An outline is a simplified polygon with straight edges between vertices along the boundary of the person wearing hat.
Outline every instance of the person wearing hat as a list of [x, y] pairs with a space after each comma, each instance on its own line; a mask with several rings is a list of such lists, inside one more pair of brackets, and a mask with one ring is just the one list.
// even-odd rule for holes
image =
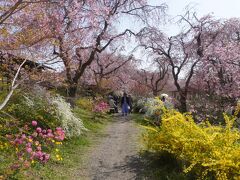
[[169, 100], [169, 96], [166, 94], [162, 94], [161, 93], [160, 98], [163, 103], [163, 104], [167, 109], [172, 108], [173, 108], [173, 106], [171, 102]]

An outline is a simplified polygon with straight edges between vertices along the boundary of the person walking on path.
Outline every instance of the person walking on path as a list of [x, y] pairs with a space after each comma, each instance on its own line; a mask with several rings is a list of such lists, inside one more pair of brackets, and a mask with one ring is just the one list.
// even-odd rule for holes
[[129, 101], [129, 105], [130, 109], [129, 107], [129, 113], [132, 113], [133, 105], [133, 100], [131, 96], [132, 95], [128, 95]]
[[127, 116], [128, 115], [130, 106], [129, 105], [129, 97], [128, 97], [126, 92], [125, 91], [121, 100], [122, 114], [123, 116]]
[[116, 109], [116, 113], [118, 113], [118, 106], [119, 100], [119, 96], [115, 95], [113, 97], [116, 107], [115, 111]]
[[110, 94], [109, 99], [110, 113], [118, 113], [118, 109], [117, 105], [116, 105], [114, 100], [112, 96]]

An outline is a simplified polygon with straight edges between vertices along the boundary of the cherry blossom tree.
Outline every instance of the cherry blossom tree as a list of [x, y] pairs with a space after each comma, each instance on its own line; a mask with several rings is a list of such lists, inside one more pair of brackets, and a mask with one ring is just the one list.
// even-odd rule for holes
[[222, 22], [221, 25], [221, 30], [218, 35], [216, 39], [209, 47], [202, 64], [203, 73], [202, 77], [205, 84], [205, 88], [210, 95], [217, 95], [221, 97], [226, 100], [233, 100], [240, 96], [239, 90], [240, 86], [239, 87], [240, 81], [240, 48], [239, 44], [240, 40], [239, 37], [240, 19], [230, 19]]
[[[168, 37], [161, 32], [161, 30], [155, 27], [146, 27], [137, 35], [139, 39], [140, 46], [144, 48], [157, 56], [161, 57], [165, 60], [167, 60], [170, 68], [175, 85], [180, 96], [180, 101], [181, 105], [180, 109], [183, 113], [187, 111], [187, 96], [189, 91], [190, 83], [195, 72], [203, 58], [205, 52], [213, 42], [216, 38], [218, 34], [218, 23], [213, 18], [209, 16], [205, 16], [199, 19], [197, 17], [195, 13], [191, 14], [187, 13], [185, 16], [181, 16], [180, 23], [184, 25], [183, 31], [178, 34], [174, 36]], [[181, 85], [182, 79], [184, 79], [184, 83]]]
[[93, 75], [95, 82], [97, 86], [100, 90], [103, 88], [102, 85], [103, 80], [112, 79], [114, 79], [113, 76], [118, 73], [118, 72], [124, 70], [122, 69], [129, 65], [126, 63], [132, 63], [130, 62], [133, 58], [133, 56], [125, 57], [124, 56], [119, 54], [118, 56], [116, 53], [117, 49], [110, 53], [105, 53], [97, 54], [96, 56], [96, 60], [91, 64], [90, 69]]
[[[132, 0], [110, 0], [90, 1], [68, 0], [58, 0], [60, 1], [50, 4], [45, 10], [45, 14], [47, 15], [47, 19], [45, 19], [44, 24], [48, 24], [48, 30], [45, 34], [49, 36], [48, 47], [51, 48], [54, 55], [63, 62], [65, 69], [67, 81], [69, 85], [69, 96], [76, 96], [77, 86], [86, 69], [90, 66], [92, 62], [96, 60], [96, 55], [106, 50], [113, 42], [122, 38], [127, 34], [134, 34], [131, 30], [127, 29], [119, 33], [115, 28], [114, 22], [116, 22], [121, 15], [136, 17], [144, 20], [147, 16], [153, 12], [163, 8], [163, 6], [150, 6], [143, 0], [134, 1]], [[37, 26], [42, 26], [40, 22]]]
[[[6, 1], [4, 0], [0, 2], [0, 34], [1, 32], [0, 39], [0, 51], [1, 55], [0, 66], [0, 70], [4, 72], [8, 70], [12, 71], [13, 72], [8, 72], [9, 77], [12, 77], [12, 79], [7, 79], [11, 81], [8, 93], [4, 99], [0, 104], [0, 110], [1, 110], [6, 106], [12, 95], [15, 89], [27, 79], [26, 74], [20, 71], [25, 67], [25, 65], [27, 61], [27, 58], [23, 58], [14, 56], [15, 55], [10, 54], [6, 51], [10, 44], [12, 44], [11, 47], [18, 48], [14, 45], [18, 44], [22, 44], [20, 43], [21, 41], [17, 38], [15, 39], [19, 40], [19, 42], [15, 41], [10, 41], [10, 39], [16, 38], [15, 33], [16, 31], [20, 32], [21, 31], [18, 25], [17, 20], [23, 14], [28, 12], [28, 10], [27, 10], [30, 6], [34, 4], [34, 5], [47, 2], [47, 0], [8, 0]], [[11, 67], [9, 70], [7, 65], [7, 63]], [[8, 61], [4, 65], [3, 61]], [[22, 29], [25, 25], [21, 25]], [[23, 40], [23, 35], [22, 38]], [[21, 79], [20, 77], [21, 74]]]
[[137, 75], [134, 80], [138, 83], [142, 85], [148, 87], [146, 88], [150, 89], [153, 95], [153, 96], [157, 96], [163, 89], [167, 83], [167, 82], [169, 75], [168, 66], [167, 62], [164, 61], [157, 58], [156, 60], [155, 58], [155, 63], [150, 65], [153, 66], [157, 66], [157, 69], [153, 71], [148, 71], [144, 69], [141, 69], [141, 71], [137, 71]]

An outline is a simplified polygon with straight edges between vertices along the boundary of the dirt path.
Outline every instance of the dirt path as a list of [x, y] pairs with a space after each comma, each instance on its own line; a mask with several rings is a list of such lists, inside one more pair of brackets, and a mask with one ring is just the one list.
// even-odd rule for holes
[[141, 179], [141, 163], [140, 158], [138, 155], [140, 147], [139, 146], [139, 138], [141, 134], [140, 130], [134, 122], [128, 117], [116, 117], [113, 123], [108, 126], [104, 134], [105, 135], [100, 141], [94, 148], [90, 154], [89, 152], [88, 160], [84, 163], [86, 168], [82, 171], [81, 179], [92, 180], [120, 180]]

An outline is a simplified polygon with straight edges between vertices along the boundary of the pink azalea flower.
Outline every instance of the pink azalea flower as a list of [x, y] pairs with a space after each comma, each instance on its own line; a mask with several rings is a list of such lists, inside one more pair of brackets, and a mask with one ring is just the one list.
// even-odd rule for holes
[[32, 126], [37, 126], [37, 121], [32, 121]]
[[26, 150], [29, 154], [30, 153], [32, 152], [32, 148], [31, 147], [27, 147]]
[[53, 138], [55, 136], [51, 133], [53, 132], [49, 132], [47, 135], [48, 138]]
[[41, 131], [43, 130], [39, 127], [35, 130], [39, 133], [43, 132]]

